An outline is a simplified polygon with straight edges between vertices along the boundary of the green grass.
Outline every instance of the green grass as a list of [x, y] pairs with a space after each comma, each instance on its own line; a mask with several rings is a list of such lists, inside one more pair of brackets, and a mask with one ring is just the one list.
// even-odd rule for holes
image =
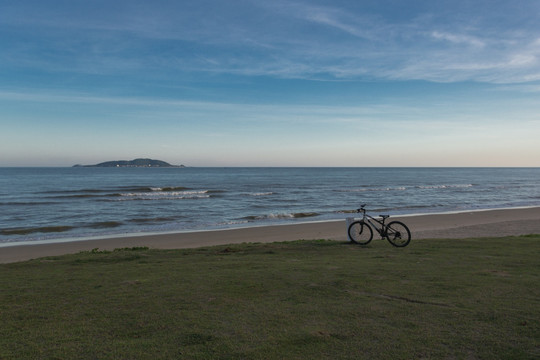
[[374, 241], [367, 247], [332, 241], [302, 241], [285, 243], [233, 245], [186, 250], [150, 250], [145, 248], [123, 249], [111, 252], [94, 251], [17, 263], [0, 265], [0, 359], [359, 359], [425, 359], [429, 358], [468, 359], [531, 359], [540, 357], [540, 235], [518, 237], [453, 240], [417, 240], [401, 250], [383, 241]]

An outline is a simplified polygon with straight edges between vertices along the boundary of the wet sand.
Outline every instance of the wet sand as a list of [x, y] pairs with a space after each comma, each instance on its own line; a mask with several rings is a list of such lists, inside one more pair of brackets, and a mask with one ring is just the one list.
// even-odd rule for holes
[[[347, 242], [346, 223], [344, 219], [339, 221], [333, 221], [254, 227], [235, 229], [159, 234], [132, 235], [120, 237], [41, 244], [0, 246], [0, 263], [8, 263], [48, 256], [53, 256], [92, 250], [96, 248], [103, 250], [111, 250], [118, 248], [146, 246], [150, 248], [167, 249], [189, 248], [238, 243], [260, 243], [315, 239], [328, 239]], [[533, 208], [503, 209], [445, 214], [438, 214], [391, 217], [391, 220], [400, 220], [407, 224], [412, 234], [412, 245], [416, 239], [487, 237], [533, 234], [540, 234], [540, 207]]]

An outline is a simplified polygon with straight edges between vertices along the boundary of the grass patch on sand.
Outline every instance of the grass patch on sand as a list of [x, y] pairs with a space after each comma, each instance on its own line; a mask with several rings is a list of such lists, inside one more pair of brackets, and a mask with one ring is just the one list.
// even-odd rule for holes
[[285, 243], [231, 245], [185, 250], [121, 249], [113, 252], [96, 250], [72, 255], [45, 258], [0, 266], [0, 359], [76, 358], [81, 359], [349, 359], [492, 358], [531, 359], [540, 356], [540, 235], [518, 237], [447, 240], [416, 240], [404, 249], [393, 248], [387, 242], [375, 241], [365, 247], [334, 241], [301, 241]]

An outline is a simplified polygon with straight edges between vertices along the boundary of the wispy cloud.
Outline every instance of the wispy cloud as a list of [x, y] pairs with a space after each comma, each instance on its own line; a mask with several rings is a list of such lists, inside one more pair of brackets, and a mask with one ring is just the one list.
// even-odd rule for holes
[[[270, 7], [280, 16], [304, 28], [302, 33], [291, 33], [288, 41], [279, 42], [274, 39], [274, 52], [279, 60], [271, 65], [261, 61], [255, 69], [248, 64], [238, 68], [238, 72], [254, 73], [315, 79], [356, 79], [360, 78], [377, 79], [424, 80], [440, 82], [471, 81], [502, 83], [537, 81], [539, 71], [537, 37], [540, 26], [525, 21], [522, 29], [507, 28], [497, 22], [498, 14], [496, 8], [485, 10], [478, 6], [478, 13], [447, 19], [440, 14], [419, 13], [406, 19], [390, 20], [382, 14], [329, 6], [314, 5], [308, 2], [274, 2]], [[314, 35], [310, 35], [308, 28]]]
[[499, 91], [507, 91], [513, 93], [517, 92], [526, 93], [540, 93], [540, 84], [536, 84], [532, 83], [534, 84], [507, 84], [498, 86], [492, 90]]
[[444, 40], [456, 44], [467, 44], [476, 47], [485, 47], [485, 42], [473, 36], [468, 36], [468, 35], [448, 33], [446, 32], [433, 31], [431, 34], [432, 37], [439, 40]]
[[292, 123], [313, 125], [318, 124], [325, 124], [334, 127], [338, 124], [353, 125], [368, 125], [384, 119], [394, 122], [393, 118], [402, 120], [408, 118], [412, 119], [419, 116], [424, 111], [417, 107], [408, 105], [386, 104], [369, 104], [353, 106], [330, 105], [264, 104], [251, 103], [251, 104], [227, 102], [207, 101], [190, 101], [160, 98], [117, 96], [113, 97], [97, 96], [90, 94], [69, 94], [61, 92], [49, 91], [38, 92], [14, 90], [15, 91], [0, 91], [0, 102], [7, 101], [13, 104], [17, 102], [39, 108], [40, 104], [47, 106], [53, 104], [61, 114], [67, 108], [84, 109], [88, 107], [103, 109], [113, 117], [125, 117], [127, 113], [133, 116], [132, 120], [143, 118], [151, 119], [155, 123], [178, 118], [178, 114], [189, 114], [193, 118], [197, 117], [209, 122], [220, 122], [226, 119], [229, 125], [233, 123], [254, 124], [280, 124], [284, 125]]
[[302, 20], [327, 27], [332, 29], [336, 29], [346, 34], [356, 37], [368, 40], [374, 40], [374, 36], [378, 31], [377, 27], [382, 26], [365, 15], [357, 14], [352, 14], [348, 13], [342, 9], [326, 6], [319, 6], [302, 3], [292, 3], [289, 7], [294, 7], [290, 14]]
[[422, 7], [411, 6], [406, 15], [391, 12], [391, 6], [343, 2], [323, 5], [309, 1], [273, 1], [245, 0], [240, 2], [207, 1], [195, 4], [161, 2], [157, 4], [134, 1], [102, 2], [102, 11], [96, 11], [94, 5], [49, 6], [42, 2], [8, 6], [0, 16], [0, 35], [8, 39], [0, 56], [0, 66], [34, 69], [39, 71], [102, 74], [127, 74], [137, 77], [144, 73], [148, 78], [155, 74], [168, 78], [184, 73], [232, 74], [236, 75], [329, 80], [384, 79], [403, 80], [415, 79], [440, 82], [471, 81], [503, 83], [538, 81], [540, 72], [538, 36], [540, 25], [532, 19], [539, 6], [533, 1], [523, 1], [519, 7], [504, 7], [505, 18], [515, 18], [512, 23], [501, 23], [497, 7], [469, 6], [469, 13], [456, 15], [444, 4]]

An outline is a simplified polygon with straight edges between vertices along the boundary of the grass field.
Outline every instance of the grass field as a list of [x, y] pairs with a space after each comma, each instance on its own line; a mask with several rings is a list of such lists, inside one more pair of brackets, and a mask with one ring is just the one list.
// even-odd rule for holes
[[303, 241], [284, 243], [235, 245], [185, 250], [124, 249], [111, 252], [94, 251], [17, 263], [0, 265], [0, 359], [395, 359], [540, 359], [540, 234], [519, 237], [454, 240], [414, 240], [407, 248], [398, 249], [381, 240], [364, 247], [336, 241]]

